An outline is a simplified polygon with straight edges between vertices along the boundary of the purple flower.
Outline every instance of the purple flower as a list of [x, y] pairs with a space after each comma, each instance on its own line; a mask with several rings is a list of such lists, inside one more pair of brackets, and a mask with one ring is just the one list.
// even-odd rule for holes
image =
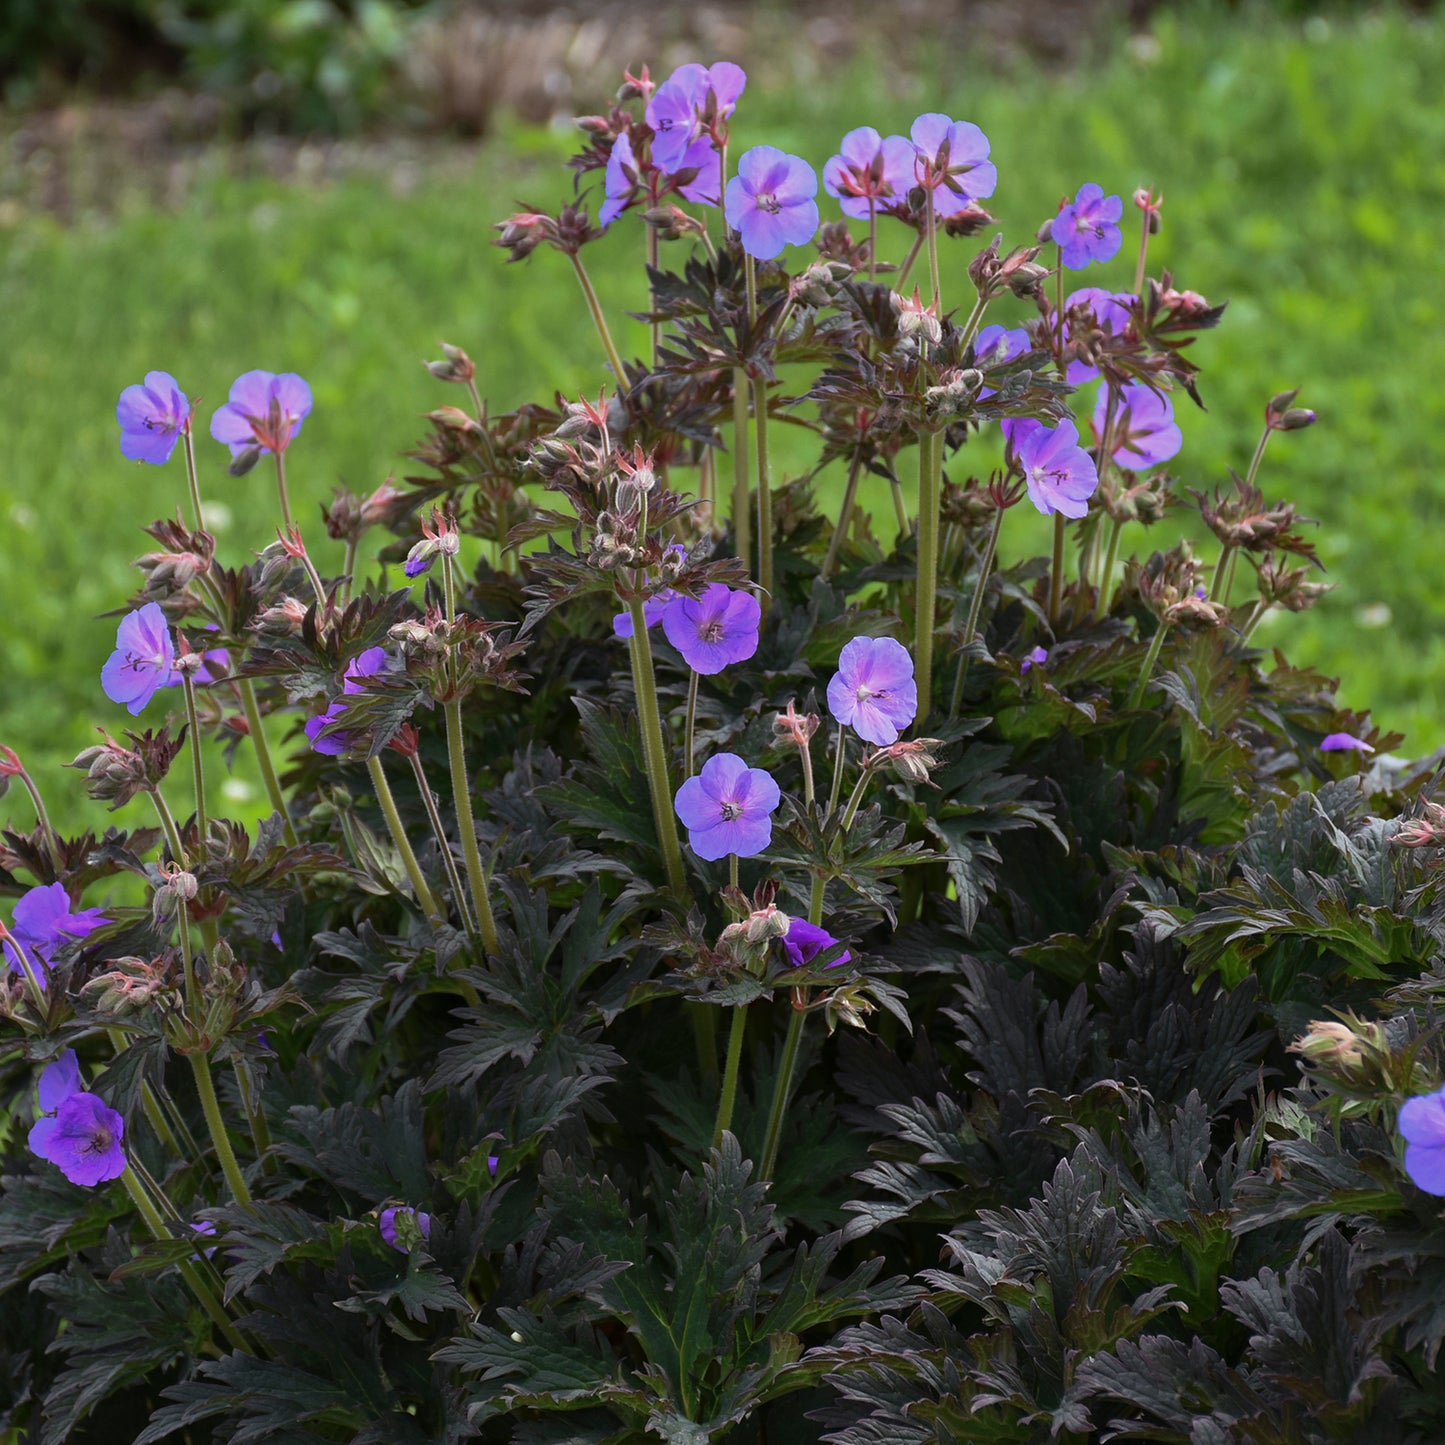
[[1107, 262], [1118, 252], [1122, 243], [1122, 233], [1118, 223], [1122, 215], [1122, 199], [1118, 196], [1105, 196], [1101, 186], [1088, 182], [1080, 188], [1074, 201], [1063, 206], [1052, 224], [1051, 237], [1061, 249], [1061, 260], [1066, 269], [1081, 270], [1092, 261]]
[[739, 232], [744, 250], [758, 260], [771, 260], [779, 255], [786, 244], [805, 245], [815, 236], [820, 218], [816, 198], [818, 183], [816, 174], [807, 162], [771, 146], [756, 146], [739, 158], [738, 173], [726, 184], [725, 213], [728, 224]]
[[638, 183], [638, 169], [629, 134], [625, 129], [617, 135], [610, 152], [604, 175], [604, 187], [605, 199], [599, 211], [598, 224], [605, 229], [626, 208]]
[[984, 133], [973, 123], [953, 120], [942, 113], [924, 113], [914, 121], [910, 133], [915, 155], [915, 177], [916, 183], [933, 192], [933, 206], [936, 217], [949, 217], [967, 209], [972, 201], [989, 197], [994, 193], [997, 181], [996, 167], [988, 160], [991, 145]]
[[[11, 932], [32, 958], [48, 968], [50, 952], [67, 942], [82, 939], [110, 922], [97, 907], [72, 912], [69, 894], [60, 882], [29, 889], [15, 904]], [[20, 963], [11, 945], [7, 942], [6, 951], [13, 971], [20, 971]]]
[[[429, 1214], [406, 1205], [382, 1209], [378, 1219], [378, 1227], [383, 1240], [392, 1248], [404, 1254], [409, 1254], [411, 1245], [408, 1241], [409, 1236], [413, 1241], [418, 1234], [421, 1240], [429, 1239], [431, 1220]], [[397, 1227], [399, 1220], [401, 1224], [400, 1236]]]
[[734, 591], [721, 583], [710, 584], [700, 599], [678, 596], [666, 607], [662, 618], [664, 633], [694, 672], [706, 675], [719, 674], [727, 665], [752, 657], [758, 648], [761, 613], [759, 600], [750, 592]]
[[1375, 751], [1374, 747], [1363, 740], [1343, 732], [1335, 732], [1324, 737], [1319, 746], [1321, 751], [1330, 752], [1353, 751], [1364, 753], [1371, 753]]
[[1098, 478], [1094, 461], [1078, 444], [1078, 433], [1074, 422], [1065, 420], [1052, 429], [1030, 418], [1016, 423], [1011, 430], [1010, 441], [1025, 477], [1029, 498], [1040, 512], [1047, 516], [1057, 512], [1068, 518], [1082, 518], [1088, 513], [1087, 502], [1097, 488]]
[[190, 402], [171, 375], [162, 371], [151, 371], [146, 374], [143, 384], [128, 386], [121, 394], [116, 407], [116, 416], [121, 429], [121, 451], [126, 458], [163, 466], [171, 457], [183, 427], [187, 424], [191, 411]]
[[122, 1142], [124, 1119], [95, 1095], [82, 1091], [78, 1062], [73, 1050], [69, 1050], [43, 1071], [37, 1088], [43, 1117], [36, 1122], [28, 1136], [29, 1147], [37, 1156], [57, 1165], [72, 1183], [90, 1186], [118, 1177], [127, 1167]]
[[351, 736], [342, 732], [321, 737], [322, 730], [339, 719], [346, 709], [345, 697], [366, 691], [363, 679], [383, 673], [387, 670], [388, 660], [385, 650], [379, 646], [365, 650], [348, 664], [343, 679], [343, 696], [332, 702], [325, 712], [308, 720], [303, 728], [315, 751], [330, 756], [339, 756], [349, 751], [353, 743]]
[[[1007, 329], [1000, 325], [991, 324], [980, 331], [974, 343], [975, 365], [982, 369], [1001, 366], [1031, 350], [1031, 343], [1026, 331], [1021, 328]], [[979, 401], [995, 395], [994, 388], [983, 387], [978, 394]]]
[[868, 219], [871, 209], [875, 215], [885, 202], [900, 202], [914, 184], [913, 164], [915, 153], [913, 145], [906, 137], [894, 135], [883, 139], [872, 126], [851, 130], [843, 137], [838, 154], [829, 159], [823, 170], [823, 185], [828, 194], [838, 198], [843, 214], [858, 219]]
[[159, 688], [171, 682], [175, 650], [168, 623], [160, 604], [151, 602], [124, 617], [118, 626], [116, 648], [103, 667], [101, 677], [103, 691], [111, 701], [126, 705], [132, 716], [138, 715]]
[[[1114, 463], [1124, 470], [1141, 471], [1173, 458], [1182, 447], [1182, 434], [1174, 420], [1172, 405], [1167, 397], [1138, 382], [1124, 388], [1117, 403], [1112, 449]], [[1102, 389], [1093, 418], [1094, 435], [1101, 438], [1107, 415], [1107, 395]]]
[[[1111, 292], [1100, 288], [1086, 287], [1073, 292], [1064, 302], [1065, 315], [1077, 308], [1087, 308], [1093, 317], [1098, 329], [1110, 335], [1121, 335], [1128, 327], [1131, 317], [1131, 309], [1137, 299], [1133, 293]], [[1097, 378], [1099, 371], [1082, 360], [1074, 359], [1067, 364], [1066, 379], [1072, 385], [1077, 386]], [[1070, 328], [1065, 320], [1065, 341], [1070, 338]]]
[[883, 747], [896, 742], [902, 730], [911, 724], [917, 713], [917, 690], [912, 659], [906, 648], [893, 638], [862, 637], [851, 639], [840, 652], [839, 667], [827, 687], [828, 710], [839, 724], [852, 727], [863, 740]]
[[212, 417], [210, 431], [213, 438], [229, 447], [233, 457], [252, 447], [280, 454], [301, 430], [302, 423], [312, 408], [311, 392], [306, 382], [295, 373], [276, 374], [254, 369], [238, 377], [231, 387], [227, 404], [219, 408]]
[[654, 131], [651, 154], [654, 165], [671, 176], [697, 163], [689, 153], [700, 139], [707, 138], [710, 146], [713, 124], [731, 117], [747, 82], [742, 68], [729, 62], [718, 62], [708, 68], [694, 62], [680, 67], [654, 92], [645, 109], [646, 124]]
[[[837, 945], [839, 941], [822, 928], [798, 917], [791, 917], [783, 943], [785, 952], [791, 964], [798, 966], [811, 961], [820, 953]], [[851, 961], [851, 953], [846, 950], [827, 966], [836, 967]]]
[[1419, 1188], [1432, 1195], [1445, 1195], [1445, 1088], [1433, 1093], [1410, 1098], [1401, 1106], [1398, 1117], [1398, 1129], [1407, 1142], [1403, 1165], [1408, 1175]]
[[675, 812], [689, 832], [689, 841], [696, 855], [708, 861], [717, 860], [732, 854], [742, 857], [754, 856], [769, 846], [772, 832], [771, 816], [782, 798], [777, 784], [766, 770], [749, 768], [741, 757], [727, 752], [711, 757], [699, 774], [686, 780], [675, 795]]
[[1042, 666], [1048, 660], [1048, 650], [1041, 646], [1037, 646], [1020, 661], [1020, 674], [1026, 673], [1035, 666]]

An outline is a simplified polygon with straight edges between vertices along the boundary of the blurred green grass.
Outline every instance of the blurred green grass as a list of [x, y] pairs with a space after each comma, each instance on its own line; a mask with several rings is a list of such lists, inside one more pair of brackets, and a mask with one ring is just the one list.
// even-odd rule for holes
[[[1434, 535], [1443, 516], [1439, 237], [1445, 206], [1445, 35], [1437, 21], [1398, 14], [1286, 23], [1261, 10], [1194, 9], [1164, 15], [1148, 43], [1125, 42], [1097, 68], [1069, 77], [971, 72], [965, 57], [935, 55], [934, 72], [906, 82], [876, 58], [846, 73], [814, 74], [750, 89], [734, 126], [734, 152], [766, 140], [821, 164], [852, 125], [904, 131], [918, 111], [935, 108], [978, 122], [990, 136], [1001, 179], [993, 204], [1007, 243], [1020, 243], [1085, 179], [1126, 195], [1147, 182], [1165, 191], [1165, 228], [1151, 255], [1184, 285], [1231, 303], [1222, 328], [1198, 343], [1208, 414], [1180, 405], [1186, 447], [1175, 468], [1189, 485], [1212, 488], [1249, 459], [1266, 397], [1293, 385], [1322, 418], [1313, 430], [1275, 439], [1262, 484], [1320, 521], [1319, 546], [1337, 588], [1313, 614], [1269, 622], [1259, 638], [1344, 679], [1344, 699], [1405, 733], [1411, 753], [1441, 745], [1445, 654]], [[289, 460], [293, 502], [325, 562], [337, 566], [315, 511], [339, 478], [363, 492], [381, 481], [422, 428], [417, 414], [456, 398], [419, 367], [441, 336], [468, 348], [494, 411], [561, 389], [574, 395], [602, 383], [601, 358], [565, 260], [546, 251], [509, 268], [489, 229], [519, 201], [557, 202], [571, 183], [558, 164], [573, 145], [567, 134], [511, 130], [462, 167], [448, 162], [402, 197], [384, 173], [302, 186], [237, 175], [222, 156], [175, 213], [137, 207], [70, 229], [30, 216], [0, 233], [0, 430], [9, 464], [0, 472], [0, 513], [7, 541], [0, 577], [0, 738], [27, 757], [65, 822], [90, 816], [76, 776], [56, 771], [104, 725], [115, 732], [130, 719], [99, 692], [98, 671], [114, 640], [111, 611], [133, 590], [129, 561], [150, 546], [138, 527], [184, 501], [180, 455], [165, 469], [137, 467], [120, 458], [112, 409], [119, 391], [152, 367], [172, 371], [208, 417], [237, 374], [252, 367], [302, 372], [312, 384], [316, 408]], [[230, 509], [221, 551], [234, 560], [272, 535], [274, 486], [264, 467], [241, 481], [225, 476], [223, 449], [200, 438], [203, 494]], [[641, 303], [641, 228], [629, 218], [586, 255], [624, 350], [641, 354], [644, 332], [619, 317]], [[945, 246], [945, 296], [955, 305], [967, 295], [968, 242]], [[1074, 278], [1075, 284], [1129, 285], [1134, 236], [1114, 263]], [[1015, 512], [1007, 544], [1044, 543]]]

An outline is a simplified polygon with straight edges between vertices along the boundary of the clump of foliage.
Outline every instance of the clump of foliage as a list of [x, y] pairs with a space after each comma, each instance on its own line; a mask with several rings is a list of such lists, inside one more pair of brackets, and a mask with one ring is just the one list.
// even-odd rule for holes
[[[1398, 742], [1336, 705], [1331, 682], [1250, 645], [1262, 616], [1316, 601], [1311, 535], [1261, 478], [1268, 444], [1315, 421], [1289, 394], [1271, 399], [1246, 474], [1197, 490], [1176, 479], [1174, 403], [1202, 398], [1192, 344], [1225, 310], [1148, 268], [1160, 202], [1140, 191], [1132, 290], [1065, 289], [1065, 273], [1108, 264], [1123, 245], [1123, 201], [1088, 183], [1022, 248], [987, 242], [955, 277], [951, 244], [991, 231], [989, 142], [977, 126], [929, 113], [903, 138], [852, 131], [822, 177], [856, 227], [820, 221], [812, 168], [767, 146], [728, 156], [743, 73], [727, 64], [629, 78], [573, 163], [603, 201], [509, 217], [499, 240], [518, 259], [547, 246], [573, 267], [611, 374], [596, 396], [487, 409], [460, 347], [429, 364], [466, 404], [437, 407], [408, 476], [323, 509], [347, 554], [342, 576], [322, 576], [293, 517], [287, 473], [313, 402], [300, 376], [248, 371], [209, 421], [236, 474], [274, 468], [281, 528], [252, 562], [228, 565], [206, 528], [192, 402], [167, 372], [125, 389], [117, 411], [124, 455], [157, 465], [183, 454], [192, 520], [157, 520], [101, 689], [146, 725], [77, 758], [96, 801], [149, 800], [157, 826], [60, 836], [22, 759], [0, 751], [0, 780], [29, 798], [0, 838], [0, 888], [17, 898], [3, 941], [0, 1422], [20, 1440], [489, 1441], [1396, 1440], [1437, 1435], [1445, 1114], [1434, 1035], [1445, 927], [1436, 867], [1445, 832], [1432, 769], [1378, 759]], [[650, 355], [619, 354], [582, 258], [626, 212], [644, 224]], [[213, 813], [202, 746], [255, 749], [274, 811], [255, 827]], [[1024, 499], [1054, 521], [1053, 555], [1002, 563], [999, 536]], [[789, 426], [817, 448], [806, 475], [775, 478], [770, 435]], [[984, 325], [989, 304], [1012, 292], [1037, 306], [1027, 326]], [[886, 484], [894, 515], [880, 524], [857, 504], [865, 474]], [[1187, 507], [1216, 540], [1202, 558], [1169, 522]], [[825, 467], [844, 475], [836, 509], [819, 505]]]

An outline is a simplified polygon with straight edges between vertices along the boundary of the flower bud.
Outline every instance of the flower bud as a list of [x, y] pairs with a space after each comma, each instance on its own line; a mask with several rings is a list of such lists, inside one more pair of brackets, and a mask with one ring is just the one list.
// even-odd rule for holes
[[308, 610], [308, 605], [293, 596], [283, 595], [278, 601], [258, 614], [256, 620], [262, 629], [295, 635], [300, 633]]
[[388, 478], [361, 503], [359, 514], [360, 525], [365, 528], [375, 525], [388, 525], [400, 515], [399, 504], [404, 506], [408, 495]]
[[463, 349], [440, 342], [445, 359], [423, 363], [431, 375], [439, 380], [464, 384], [469, 383], [475, 377], [475, 364]]
[[753, 912], [741, 925], [745, 940], [752, 945], [766, 944], [774, 939], [786, 937], [791, 923], [790, 917], [774, 905], [770, 904]]
[[815, 714], [800, 715], [796, 710], [796, 703], [791, 699], [785, 712], [778, 713], [774, 717], [773, 725], [780, 741], [785, 740], [802, 749], [807, 748], [812, 737], [817, 731], [821, 722], [819, 715]]
[[150, 960], [129, 956], [113, 960], [109, 971], [92, 977], [79, 991], [99, 1013], [123, 1014], [137, 1011], [151, 1004], [166, 988], [166, 967], [163, 959]]
[[902, 740], [876, 751], [867, 759], [865, 766], [870, 769], [888, 765], [900, 780], [908, 783], [932, 786], [930, 774], [939, 764], [936, 752], [944, 746], [943, 740], [924, 738], [912, 740]]
[[921, 339], [931, 345], [937, 344], [941, 338], [941, 324], [931, 307], [923, 304], [920, 291], [916, 288], [912, 298], [907, 298], [896, 292], [890, 293], [890, 303], [898, 318], [898, 329], [901, 336]]
[[258, 446], [251, 446], [245, 448], [234, 456], [228, 468], [229, 476], [240, 478], [250, 472], [258, 463], [262, 454], [262, 449]]
[[112, 811], [129, 801], [147, 787], [146, 765], [140, 754], [124, 747], [104, 733], [105, 742], [82, 751], [68, 766], [87, 772], [86, 790], [91, 799], [110, 802]]

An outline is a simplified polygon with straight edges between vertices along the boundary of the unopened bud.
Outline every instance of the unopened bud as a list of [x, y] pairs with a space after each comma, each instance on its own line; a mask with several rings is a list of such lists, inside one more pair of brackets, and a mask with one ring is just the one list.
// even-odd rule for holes
[[424, 363], [430, 374], [439, 380], [464, 384], [471, 381], [475, 374], [475, 366], [471, 359], [463, 349], [441, 342], [444, 359]]
[[944, 746], [943, 740], [924, 738], [915, 740], [901, 741], [877, 750], [868, 759], [866, 765], [869, 769], [886, 765], [891, 767], [897, 777], [906, 783], [932, 785], [929, 773], [938, 766], [937, 751]]
[[774, 905], [769, 905], [753, 912], [742, 924], [744, 938], [749, 944], [756, 945], [764, 944], [774, 939], [787, 936], [791, 923], [790, 917]]
[[245, 475], [257, 465], [262, 454], [262, 449], [258, 446], [248, 446], [234, 456], [228, 468], [229, 475], [237, 478]]

